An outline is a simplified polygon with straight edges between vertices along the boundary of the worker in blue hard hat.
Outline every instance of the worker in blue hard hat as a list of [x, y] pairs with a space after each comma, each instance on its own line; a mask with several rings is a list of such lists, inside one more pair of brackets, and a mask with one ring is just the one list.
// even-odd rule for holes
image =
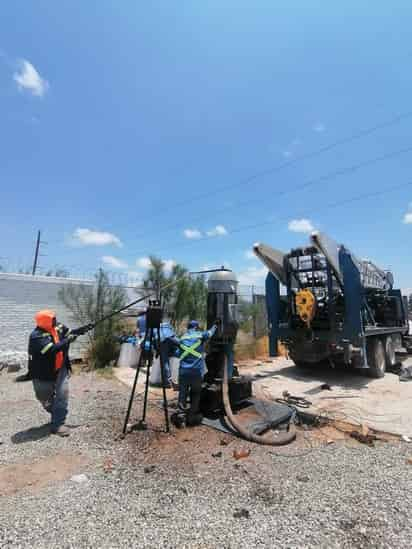
[[[158, 336], [157, 329], [153, 330], [153, 345], [156, 352], [156, 357], [160, 356], [161, 364], [163, 364], [164, 372], [164, 383], [166, 388], [172, 388], [172, 380], [170, 364], [170, 357], [175, 356], [176, 350], [179, 346], [180, 343], [177, 337], [169, 319], [167, 311], [163, 320], [160, 325], [159, 334], [160, 332], [160, 343], [158, 340]], [[138, 334], [141, 339], [141, 346], [148, 350], [150, 347], [150, 341], [145, 341], [146, 325], [146, 314], [138, 316]]]
[[[180, 345], [178, 354], [180, 359], [179, 374], [179, 395], [178, 399], [180, 412], [186, 412], [186, 420], [188, 425], [200, 424], [202, 418], [199, 412], [202, 381], [205, 371], [205, 364], [203, 356], [204, 347], [204, 343], [216, 333], [217, 326], [213, 325], [209, 330], [205, 331], [200, 330], [199, 321], [193, 320], [188, 323], [186, 332], [180, 339]], [[187, 400], [190, 396], [190, 408], [187, 410]]]

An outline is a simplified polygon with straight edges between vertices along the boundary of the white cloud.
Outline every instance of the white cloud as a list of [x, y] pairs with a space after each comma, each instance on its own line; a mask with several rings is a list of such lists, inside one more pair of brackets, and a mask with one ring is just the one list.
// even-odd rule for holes
[[49, 87], [49, 83], [44, 79], [42, 78], [36, 69], [29, 61], [22, 59], [19, 63], [20, 67], [19, 70], [14, 73], [13, 78], [17, 84], [19, 91], [25, 90], [29, 91], [32, 95], [41, 97], [45, 94]]
[[119, 269], [124, 269], [128, 267], [127, 263], [113, 256], [103, 256], [102, 258], [102, 262], [114, 268]]
[[140, 268], [147, 269], [150, 267], [151, 263], [149, 257], [142, 257], [136, 260], [136, 265]]
[[256, 256], [252, 250], [249, 249], [244, 252], [244, 257], [249, 260], [256, 259], [257, 259]]
[[[146, 269], [150, 268], [151, 264], [150, 259], [149, 257], [142, 257], [136, 260], [136, 264], [139, 268]], [[172, 259], [165, 259], [167, 260], [162, 260], [164, 265], [164, 269], [166, 272], [170, 272], [176, 264], [176, 261]]]
[[304, 233], [308, 234], [314, 231], [315, 229], [311, 221], [307, 219], [301, 218], [303, 219], [299, 219], [291, 220], [288, 225], [288, 229], [293, 232], [300, 233]]
[[219, 236], [223, 236], [228, 234], [228, 232], [226, 228], [222, 225], [216, 225], [214, 228], [206, 232], [209, 237]]
[[241, 285], [256, 286], [264, 286], [266, 277], [268, 270], [264, 267], [249, 267], [242, 271], [238, 273], [238, 280]]
[[176, 264], [176, 261], [172, 259], [168, 259], [163, 261], [164, 263], [164, 268], [166, 272], [171, 272], [173, 268]]
[[321, 133], [325, 131], [326, 129], [325, 125], [322, 123], [321, 122], [317, 122], [313, 127], [313, 130], [318, 133]]
[[412, 210], [411, 212], [407, 212], [404, 216], [403, 221], [404, 224], [412, 224]]
[[202, 233], [200, 230], [196, 229], [192, 229], [188, 228], [183, 231], [184, 236], [188, 239], [198, 239], [202, 238]]
[[114, 245], [122, 248], [122, 243], [118, 237], [111, 233], [92, 230], [87, 228], [77, 228], [74, 232], [71, 238], [71, 243], [75, 245], [86, 246], [97, 246]]

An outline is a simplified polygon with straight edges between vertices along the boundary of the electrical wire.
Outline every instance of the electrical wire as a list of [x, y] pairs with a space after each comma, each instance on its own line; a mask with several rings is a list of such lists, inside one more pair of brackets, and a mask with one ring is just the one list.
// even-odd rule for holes
[[[310, 179], [305, 182], [283, 190], [276, 191], [276, 199], [292, 193], [297, 192], [317, 184], [332, 180], [336, 178], [347, 174], [351, 174], [357, 170], [372, 166], [380, 162], [394, 158], [400, 155], [412, 152], [412, 145], [404, 148], [398, 149], [382, 155], [356, 163], [352, 165], [338, 169], [323, 175]], [[243, 206], [247, 206], [265, 203], [267, 202], [267, 197], [239, 201], [220, 209], [213, 210], [213, 215], [228, 212]], [[171, 225], [156, 231], [156, 235], [163, 234], [172, 230], [181, 228], [187, 226], [187, 220], [183, 225], [180, 221], [178, 224]], [[149, 231], [136, 235], [136, 238], [141, 238], [152, 235], [152, 232]], [[196, 220], [191, 224], [196, 225]]]
[[[398, 149], [377, 157], [359, 162], [350, 166], [344, 167], [329, 173], [307, 181], [282, 191], [276, 192], [276, 198], [278, 198], [292, 193], [297, 192], [314, 185], [335, 179], [346, 174], [350, 174], [360, 169], [374, 165], [382, 161], [385, 161], [406, 153], [412, 152], [412, 146], [409, 147]], [[244, 205], [263, 203], [267, 202], [267, 198], [262, 199], [257, 199], [239, 202], [234, 205], [217, 211], [223, 212]], [[143, 250], [138, 250], [123, 256], [123, 257], [127, 257], [135, 256], [146, 252]], [[183, 227], [179, 224], [157, 232], [156, 235], [161, 234], [175, 228]], [[194, 244], [200, 241], [216, 237], [214, 236], [204, 236], [191, 243], [184, 243], [187, 244]]]
[[[152, 212], [146, 216], [139, 217], [142, 219], [159, 215], [173, 208], [178, 208], [214, 195], [217, 193], [246, 185], [262, 177], [275, 173], [298, 163], [302, 161], [311, 159], [330, 151], [340, 146], [345, 145], [372, 134], [382, 129], [395, 125], [405, 119], [412, 117], [412, 111], [408, 111], [396, 115], [390, 119], [379, 123], [373, 126], [358, 131], [348, 136], [337, 140], [316, 150], [299, 156], [270, 168], [257, 172], [240, 181], [229, 184], [205, 193], [199, 194], [177, 203], [170, 205], [163, 209]], [[135, 235], [138, 237], [141, 235]]]
[[[228, 236], [242, 232], [245, 232], [266, 226], [274, 225], [288, 220], [293, 216], [301, 216], [317, 214], [329, 209], [338, 208], [345, 205], [365, 200], [365, 199], [374, 198], [390, 193], [407, 188], [412, 186], [412, 180], [404, 183], [376, 191], [374, 191], [334, 202], [326, 205], [321, 209], [314, 210], [312, 209], [308, 212], [302, 212], [298, 214], [290, 214], [287, 216], [280, 217], [275, 220], [269, 220], [239, 227], [232, 229], [228, 232]], [[208, 240], [212, 240], [216, 237], [205, 236], [194, 241], [181, 243], [157, 250], [153, 255], [161, 255], [161, 253], [176, 249], [180, 249], [197, 245], [201, 242]]]
[[[232, 183], [209, 192], [189, 198], [187, 200], [179, 202], [173, 205], [168, 204], [167, 211], [171, 208], [182, 206], [187, 204], [235, 187], [247, 184], [259, 178], [284, 169], [296, 164], [296, 163], [316, 157], [338, 147], [352, 142], [394, 125], [412, 116], [412, 111], [406, 111], [406, 112], [398, 114], [388, 120], [379, 123], [337, 140], [316, 150], [296, 157], [271, 168], [256, 173], [238, 182]], [[140, 220], [148, 217], [153, 217], [167, 210], [165, 208], [151, 213], [147, 216], [140, 216]], [[146, 232], [135, 235], [137, 239], [145, 236], [149, 233]], [[158, 234], [171, 230], [170, 228], [155, 232]], [[361, 168], [362, 164], [351, 168], [352, 170]], [[397, 152], [389, 153], [389, 157]], [[350, 171], [350, 167], [342, 170]], [[141, 252], [136, 252], [132, 255], [137, 255]], [[373, 161], [366, 161], [366, 165]], [[379, 157], [376, 161], [383, 158]], [[324, 178], [329, 176], [320, 176]], [[196, 239], [198, 241], [203, 239]]]
[[[305, 212], [298, 214], [299, 216], [311, 214], [312, 215], [323, 211], [329, 209], [337, 208], [341, 206], [371, 198], [382, 196], [389, 193], [412, 186], [412, 181], [407, 182], [380, 190], [362, 194], [325, 205], [322, 209], [311, 209], [310, 212]], [[239, 227], [232, 229], [228, 232], [228, 236], [266, 226], [274, 225], [274, 224], [288, 220], [296, 213], [287, 215], [274, 220], [269, 220]], [[201, 242], [214, 239], [216, 237], [206, 236], [194, 241], [182, 243], [157, 250], [154, 255], [174, 249], [179, 249], [197, 245]]]

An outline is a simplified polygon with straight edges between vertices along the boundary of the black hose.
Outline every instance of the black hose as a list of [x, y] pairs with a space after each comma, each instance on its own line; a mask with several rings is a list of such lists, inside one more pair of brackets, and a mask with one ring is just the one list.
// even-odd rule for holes
[[277, 435], [273, 438], [268, 435], [258, 435], [250, 431], [235, 418], [230, 405], [228, 379], [228, 362], [225, 358], [222, 391], [223, 402], [226, 418], [235, 431], [237, 431], [241, 436], [247, 440], [261, 444], [276, 446], [282, 446], [291, 443], [296, 437], [296, 429], [293, 423], [290, 424], [289, 431]]

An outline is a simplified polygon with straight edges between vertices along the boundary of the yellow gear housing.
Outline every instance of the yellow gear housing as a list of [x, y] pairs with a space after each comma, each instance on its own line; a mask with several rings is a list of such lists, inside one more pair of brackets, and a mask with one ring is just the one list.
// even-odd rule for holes
[[309, 328], [314, 317], [316, 312], [316, 306], [317, 304], [315, 295], [308, 289], [302, 289], [297, 292], [295, 298], [297, 313], [301, 319]]

